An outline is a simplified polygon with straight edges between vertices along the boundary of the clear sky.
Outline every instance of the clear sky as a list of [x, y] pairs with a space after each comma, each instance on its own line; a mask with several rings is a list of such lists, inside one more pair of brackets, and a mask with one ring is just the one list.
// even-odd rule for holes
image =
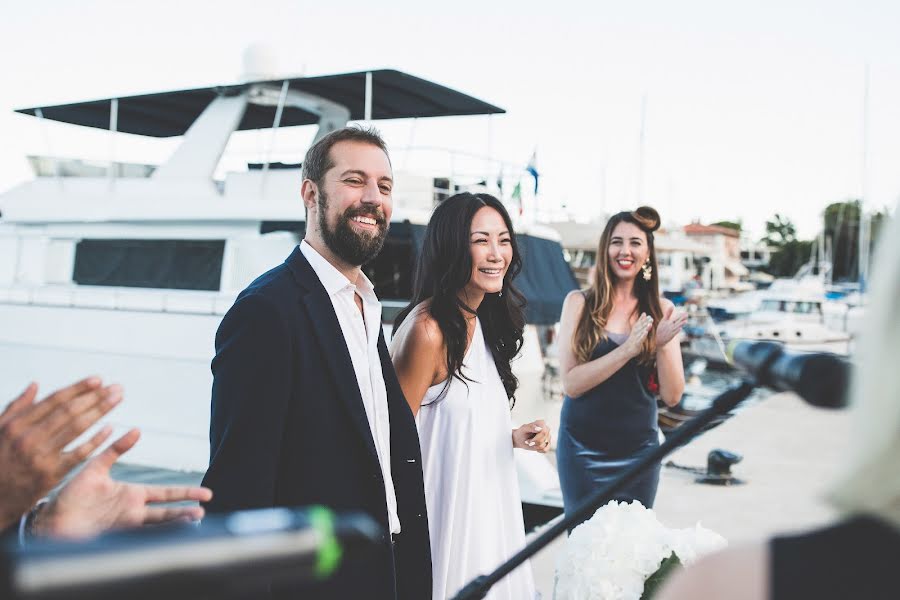
[[[548, 208], [563, 206], [585, 216], [636, 205], [639, 164], [643, 167], [642, 202], [656, 206], [668, 221], [740, 219], [753, 231], [762, 231], [764, 221], [777, 211], [795, 220], [803, 236], [814, 236], [824, 205], [859, 195], [864, 183], [862, 173], [864, 72], [870, 70], [867, 206], [895, 206], [900, 192], [900, 3], [892, 1], [697, 1], [495, 2], [460, 0], [434, 7], [424, 2], [183, 1], [45, 1], [29, 3], [0, 0], [0, 53], [4, 76], [0, 97], [0, 192], [30, 177], [24, 155], [52, 151], [60, 155], [107, 157], [110, 141], [100, 132], [74, 139], [67, 126], [49, 126], [43, 136], [33, 118], [11, 114], [12, 108], [236, 82], [240, 73], [242, 52], [250, 43], [263, 42], [276, 54], [281, 71], [313, 75], [392, 67], [459, 89], [506, 109], [507, 115], [380, 123], [391, 146], [440, 146], [482, 154], [524, 165], [536, 147], [542, 177], [542, 203]], [[120, 158], [139, 160], [138, 151], [164, 158], [171, 142], [116, 142]], [[642, 98], [646, 98], [643, 161], [638, 161]]]

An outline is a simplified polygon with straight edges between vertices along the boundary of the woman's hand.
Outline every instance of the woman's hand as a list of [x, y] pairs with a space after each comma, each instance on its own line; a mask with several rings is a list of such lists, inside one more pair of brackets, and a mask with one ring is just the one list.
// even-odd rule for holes
[[635, 322], [627, 339], [621, 346], [627, 353], [632, 358], [637, 356], [641, 353], [642, 345], [651, 329], [653, 321], [652, 317], [644, 313], [642, 313], [636, 322]]
[[688, 316], [685, 311], [676, 311], [674, 306], [671, 306], [666, 312], [663, 319], [659, 323], [656, 330], [656, 347], [660, 348], [664, 346], [678, 335], [687, 321]]
[[549, 451], [551, 438], [550, 429], [546, 424], [544, 420], [540, 419], [524, 425], [512, 431], [512, 439], [513, 447], [545, 453]]

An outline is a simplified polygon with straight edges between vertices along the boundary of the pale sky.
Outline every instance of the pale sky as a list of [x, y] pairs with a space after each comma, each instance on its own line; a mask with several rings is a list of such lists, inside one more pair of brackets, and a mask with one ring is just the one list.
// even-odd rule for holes
[[[391, 146], [440, 146], [524, 165], [536, 147], [542, 180], [541, 201], [547, 210], [562, 206], [583, 216], [636, 206], [639, 163], [643, 164], [642, 202], [657, 207], [666, 221], [741, 219], [750, 230], [761, 233], [764, 221], [778, 211], [796, 221], [803, 237], [815, 236], [824, 206], [867, 192], [867, 207], [895, 206], [900, 191], [900, 3], [889, 1], [703, 1], [493, 2], [460, 0], [434, 9], [422, 2], [178, 1], [47, 1], [28, 3], [0, 0], [0, 53], [4, 76], [0, 97], [0, 192], [31, 177], [24, 156], [48, 151], [67, 156], [109, 157], [110, 141], [101, 131], [75, 137], [70, 126], [50, 125], [43, 133], [33, 118], [11, 114], [16, 108], [237, 82], [244, 48], [255, 42], [268, 44], [282, 72], [316, 75], [392, 67], [460, 90], [506, 109], [506, 115], [377, 122]], [[117, 158], [164, 160], [172, 142], [124, 140], [116, 143]], [[869, 64], [868, 175], [862, 177], [864, 72]], [[638, 158], [642, 98], [647, 98], [643, 161]]]

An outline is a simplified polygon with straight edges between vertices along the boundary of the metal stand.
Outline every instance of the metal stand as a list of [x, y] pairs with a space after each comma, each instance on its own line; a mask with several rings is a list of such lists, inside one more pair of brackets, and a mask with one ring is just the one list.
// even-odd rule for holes
[[712, 421], [730, 411], [747, 398], [757, 385], [755, 381], [747, 379], [730, 388], [718, 396], [709, 408], [676, 429], [660, 446], [623, 472], [616, 480], [599, 490], [570, 513], [541, 534], [516, 554], [488, 575], [482, 575], [469, 582], [452, 600], [468, 600], [483, 599], [492, 586], [571, 527], [578, 524], [591, 517], [595, 511], [613, 499], [617, 492], [641, 476], [648, 467], [661, 462], [663, 458], [692, 439]]

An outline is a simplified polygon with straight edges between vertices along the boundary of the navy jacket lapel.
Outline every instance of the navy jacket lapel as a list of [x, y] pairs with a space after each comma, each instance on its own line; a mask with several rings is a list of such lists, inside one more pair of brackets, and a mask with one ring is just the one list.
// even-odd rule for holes
[[328, 365], [340, 398], [347, 408], [373, 459], [378, 463], [378, 457], [357, 382], [350, 354], [331, 301], [315, 272], [297, 247], [286, 261], [294, 274], [301, 289], [301, 301], [308, 313], [316, 338]]

